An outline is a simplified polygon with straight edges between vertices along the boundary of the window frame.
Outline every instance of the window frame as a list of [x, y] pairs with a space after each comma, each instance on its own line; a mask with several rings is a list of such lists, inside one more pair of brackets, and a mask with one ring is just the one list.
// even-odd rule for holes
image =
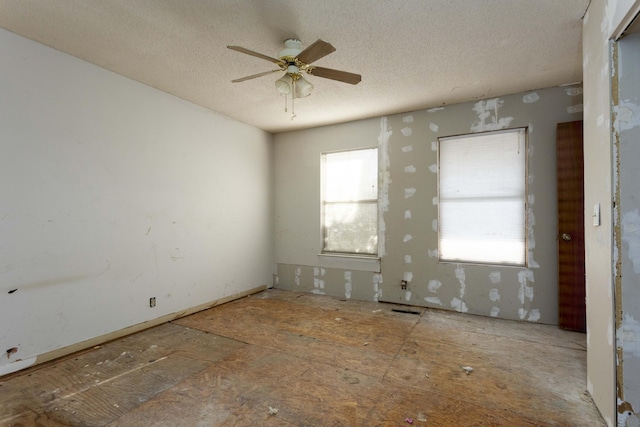
[[[371, 259], [379, 259], [380, 241], [380, 214], [379, 210], [380, 196], [380, 150], [378, 146], [372, 147], [364, 147], [322, 152], [320, 156], [321, 167], [320, 204], [320, 228], [321, 248], [320, 255], [330, 257], [358, 258]], [[343, 201], [332, 201], [328, 202], [325, 200], [326, 180], [326, 156], [336, 154], [355, 152], [359, 151], [375, 151], [376, 162], [375, 166], [376, 180], [376, 199], [363, 199]], [[375, 209], [376, 213], [375, 224], [376, 247], [374, 253], [364, 252], [336, 251], [326, 250], [327, 232], [328, 228], [325, 224], [325, 208], [327, 205], [346, 204], [375, 204]]]
[[[473, 265], [485, 265], [503, 267], [529, 268], [529, 243], [530, 239], [529, 226], [529, 129], [526, 127], [520, 127], [464, 134], [444, 136], [437, 139], [437, 192], [438, 214], [437, 240], [438, 242], [438, 262], [441, 263]], [[524, 170], [522, 183], [524, 187], [522, 195], [523, 211], [522, 225], [523, 243], [522, 263], [516, 262], [485, 261], [476, 259], [469, 259], [443, 258], [441, 247], [442, 208], [441, 199], [441, 145], [443, 140], [450, 140], [458, 138], [472, 138], [476, 136], [485, 136], [489, 134], [510, 133], [522, 132], [524, 147]]]

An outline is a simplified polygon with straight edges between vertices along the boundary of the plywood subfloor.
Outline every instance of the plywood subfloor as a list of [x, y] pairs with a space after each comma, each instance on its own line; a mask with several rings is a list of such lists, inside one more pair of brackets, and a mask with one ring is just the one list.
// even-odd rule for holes
[[344, 301], [330, 297], [275, 290], [269, 290], [186, 317], [0, 380], [0, 425], [6, 426], [452, 426], [605, 426], [586, 390], [585, 335], [561, 330], [551, 326], [512, 322], [448, 312], [410, 308], [419, 314], [392, 311], [407, 307], [372, 302]]

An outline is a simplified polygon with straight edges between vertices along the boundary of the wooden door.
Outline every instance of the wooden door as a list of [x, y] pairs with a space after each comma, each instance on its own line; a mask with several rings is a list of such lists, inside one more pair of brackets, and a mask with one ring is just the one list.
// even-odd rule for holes
[[558, 211], [557, 215], [558, 237], [558, 250], [559, 326], [564, 329], [586, 332], [585, 277], [584, 230], [583, 121], [570, 122], [558, 124], [556, 136], [557, 142], [556, 156], [557, 166], [557, 197]]

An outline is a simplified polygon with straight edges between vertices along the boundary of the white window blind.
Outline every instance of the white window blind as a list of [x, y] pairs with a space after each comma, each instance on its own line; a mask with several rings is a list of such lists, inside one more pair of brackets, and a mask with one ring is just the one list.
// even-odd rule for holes
[[526, 129], [510, 130], [443, 138], [439, 138], [439, 255], [441, 261], [471, 262], [497, 264], [526, 265]]
[[322, 158], [323, 186], [322, 190], [323, 246], [323, 252], [334, 253], [377, 255], [378, 244], [378, 204], [378, 150], [375, 148], [323, 154]]

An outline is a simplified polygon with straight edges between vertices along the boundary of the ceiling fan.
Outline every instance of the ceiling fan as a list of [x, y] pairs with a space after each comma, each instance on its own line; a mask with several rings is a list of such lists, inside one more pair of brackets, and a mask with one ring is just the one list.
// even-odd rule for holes
[[238, 46], [226, 46], [230, 49], [269, 61], [277, 65], [278, 69], [268, 71], [232, 80], [233, 83], [237, 83], [271, 74], [282, 70], [286, 74], [275, 82], [277, 91], [285, 98], [285, 112], [286, 110], [286, 98], [290, 97], [293, 105], [293, 99], [309, 96], [314, 86], [301, 76], [303, 72], [315, 76], [325, 78], [355, 85], [361, 81], [361, 75], [344, 71], [310, 65], [315, 61], [335, 51], [335, 47], [320, 39], [307, 47], [303, 50], [301, 41], [297, 39], [287, 39], [284, 43], [284, 48], [278, 53], [278, 59]]

